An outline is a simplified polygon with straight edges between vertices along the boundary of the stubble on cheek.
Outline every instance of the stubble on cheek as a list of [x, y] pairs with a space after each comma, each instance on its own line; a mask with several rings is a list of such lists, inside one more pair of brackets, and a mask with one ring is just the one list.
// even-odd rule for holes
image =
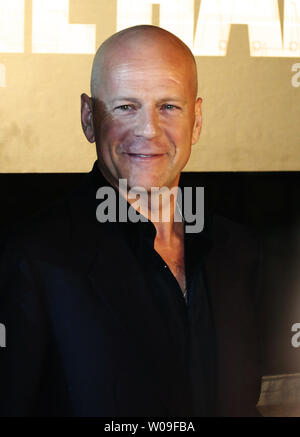
[[110, 113], [106, 113], [102, 121], [98, 139], [98, 152], [99, 150], [103, 162], [115, 179], [125, 178], [128, 179], [131, 169], [129, 160], [127, 155], [123, 153], [126, 143], [127, 145], [132, 142], [130, 132], [126, 123], [115, 118]]

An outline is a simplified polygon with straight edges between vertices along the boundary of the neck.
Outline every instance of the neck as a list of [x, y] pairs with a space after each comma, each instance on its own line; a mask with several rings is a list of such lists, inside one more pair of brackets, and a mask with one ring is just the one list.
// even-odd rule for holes
[[[134, 199], [126, 197], [129, 204], [153, 223], [156, 229], [156, 240], [161, 242], [163, 244], [169, 245], [173, 239], [181, 237], [183, 228], [183, 221], [180, 208], [178, 205], [178, 185], [174, 185], [171, 189], [164, 187], [164, 189], [154, 190], [147, 192], [134, 193]], [[126, 196], [127, 193], [120, 193]]]
[[178, 185], [180, 174], [176, 177], [176, 179], [170, 188], [166, 187], [160, 188], [159, 190], [141, 191], [130, 190], [130, 194], [122, 189], [115, 181], [111, 179], [105, 170], [98, 164], [98, 166], [104, 177], [114, 186], [133, 208], [152, 222], [156, 229], [156, 241], [159, 241], [163, 245], [172, 245], [172, 240], [181, 238], [183, 234], [183, 219], [181, 214], [181, 210], [178, 193]]

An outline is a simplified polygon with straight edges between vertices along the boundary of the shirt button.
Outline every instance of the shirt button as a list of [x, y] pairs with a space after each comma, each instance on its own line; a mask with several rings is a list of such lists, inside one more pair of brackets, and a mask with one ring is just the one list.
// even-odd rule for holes
[[167, 267], [167, 265], [164, 265], [164, 269], [168, 268]]

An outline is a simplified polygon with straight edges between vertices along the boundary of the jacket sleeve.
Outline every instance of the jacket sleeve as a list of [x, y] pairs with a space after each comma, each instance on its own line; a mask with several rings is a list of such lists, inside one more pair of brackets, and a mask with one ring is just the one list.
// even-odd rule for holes
[[0, 258], [0, 318], [2, 338], [0, 350], [0, 385], [1, 389], [0, 402], [0, 416], [34, 416], [38, 410], [40, 386], [42, 378], [43, 366], [45, 362], [47, 345], [46, 338], [46, 319], [37, 281], [29, 260], [15, 242], [2, 244]]

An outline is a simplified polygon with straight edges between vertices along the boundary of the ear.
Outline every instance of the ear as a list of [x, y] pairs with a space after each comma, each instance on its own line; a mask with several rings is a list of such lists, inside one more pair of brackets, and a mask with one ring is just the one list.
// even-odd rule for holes
[[85, 94], [83, 93], [81, 96], [81, 122], [83, 131], [88, 141], [92, 143], [95, 142], [95, 133], [94, 129], [93, 112], [93, 103], [91, 98]]
[[200, 136], [202, 124], [202, 112], [201, 108], [202, 102], [202, 98], [198, 97], [195, 103], [195, 118], [193, 130], [192, 139], [192, 144], [195, 144], [198, 140]]

